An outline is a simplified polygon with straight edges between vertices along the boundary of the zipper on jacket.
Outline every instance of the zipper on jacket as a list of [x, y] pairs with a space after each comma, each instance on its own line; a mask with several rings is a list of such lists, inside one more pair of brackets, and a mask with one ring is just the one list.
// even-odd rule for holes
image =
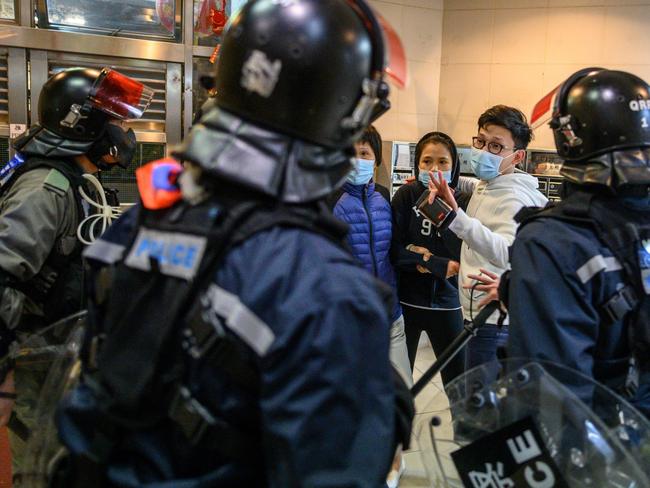
[[369, 243], [373, 270], [373, 274], [376, 278], [378, 276], [376, 259], [374, 247], [374, 232], [371, 214], [368, 208], [367, 202], [368, 198], [367, 199], [368, 186], [366, 185], [363, 192], [363, 206], [365, 211], [368, 218], [369, 226]]

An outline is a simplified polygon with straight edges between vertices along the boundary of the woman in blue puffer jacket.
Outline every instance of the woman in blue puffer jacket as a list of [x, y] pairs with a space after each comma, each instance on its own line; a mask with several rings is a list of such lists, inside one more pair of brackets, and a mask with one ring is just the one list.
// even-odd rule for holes
[[370, 125], [355, 146], [357, 159], [354, 168], [342, 189], [332, 197], [335, 204], [333, 211], [335, 216], [349, 225], [348, 242], [355, 257], [367, 270], [390, 286], [394, 294], [394, 307], [392, 313], [391, 344], [390, 357], [393, 364], [408, 385], [412, 385], [412, 374], [407, 352], [402, 311], [397, 297], [396, 278], [390, 259], [390, 252], [392, 237], [392, 215], [388, 190], [373, 182], [374, 169], [381, 163], [382, 153], [382, 140], [376, 129]]

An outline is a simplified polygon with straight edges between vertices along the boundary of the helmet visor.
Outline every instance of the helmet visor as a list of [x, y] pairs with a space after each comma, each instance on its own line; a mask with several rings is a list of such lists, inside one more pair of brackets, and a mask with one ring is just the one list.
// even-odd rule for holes
[[[375, 9], [371, 7], [363, 0], [348, 0], [349, 5], [357, 12], [370, 34], [372, 39], [375, 59], [373, 69], [384, 72], [399, 88], [404, 88], [408, 80], [408, 75], [405, 51], [403, 45], [399, 36], [391, 24], [378, 13]], [[382, 58], [377, 59], [377, 55], [384, 57]], [[379, 36], [376, 34], [379, 30]]]
[[121, 120], [141, 118], [143, 114], [151, 102], [154, 92], [152, 89], [137, 81], [116, 71], [104, 68], [93, 89], [90, 96], [91, 103], [97, 108]]
[[552, 119], [555, 105], [555, 99], [560, 90], [562, 84], [560, 84], [535, 104], [531, 117], [530, 122], [533, 129], [536, 129]]
[[564, 99], [565, 94], [560, 94], [571, 88], [576, 81], [583, 77], [603, 70], [603, 68], [593, 67], [579, 70], [561, 83], [537, 103], [534, 108], [531, 117], [531, 126], [535, 129], [554, 117], [558, 117], [561, 115], [558, 100], [561, 95]]
[[379, 14], [375, 12], [383, 33], [386, 59], [384, 71], [391, 80], [400, 88], [405, 88], [408, 82], [408, 70], [405, 51], [401, 39], [390, 23]]

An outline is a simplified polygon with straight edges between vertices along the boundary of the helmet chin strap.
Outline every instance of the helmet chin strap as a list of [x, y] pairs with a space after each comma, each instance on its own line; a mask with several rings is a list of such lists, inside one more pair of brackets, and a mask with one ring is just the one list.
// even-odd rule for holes
[[109, 163], [104, 160], [104, 156], [103, 155], [98, 157], [92, 157], [88, 155], [89, 160], [100, 170], [103, 171], [108, 171], [112, 170], [114, 165], [118, 163]]

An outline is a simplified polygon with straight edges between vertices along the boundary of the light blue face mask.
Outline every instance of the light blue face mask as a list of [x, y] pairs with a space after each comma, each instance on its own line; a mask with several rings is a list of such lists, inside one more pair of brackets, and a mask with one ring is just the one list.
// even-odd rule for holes
[[[428, 188], [430, 176], [428, 171], [419, 170], [418, 180], [423, 183], [424, 186]], [[449, 183], [451, 180], [451, 170], [446, 171], [442, 171], [442, 175], [443, 179]], [[435, 171], [434, 174], [437, 179], [437, 171]]]
[[474, 174], [481, 180], [489, 181], [500, 175], [500, 171], [499, 170], [502, 162], [505, 158], [502, 157], [483, 150], [477, 149], [473, 147], [471, 154], [471, 168]]
[[353, 185], [366, 185], [372, 178], [374, 174], [375, 162], [374, 160], [369, 160], [358, 158], [355, 162], [353, 170], [348, 174], [347, 181]]

